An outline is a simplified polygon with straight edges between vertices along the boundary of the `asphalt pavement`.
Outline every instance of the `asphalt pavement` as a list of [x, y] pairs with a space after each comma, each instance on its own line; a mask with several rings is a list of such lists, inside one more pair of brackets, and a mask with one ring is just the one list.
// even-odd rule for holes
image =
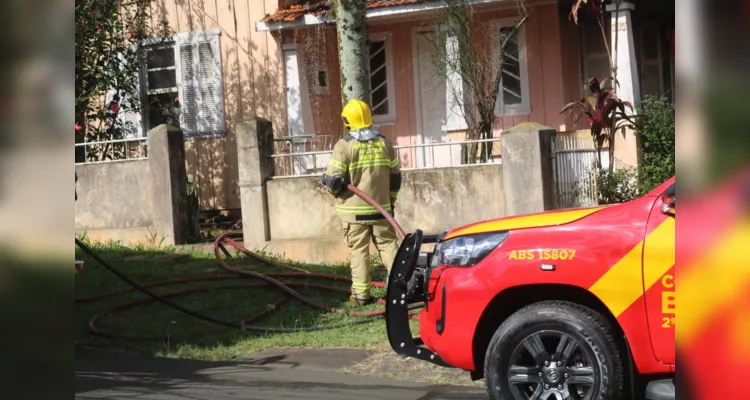
[[251, 400], [259, 399], [383, 400], [462, 400], [487, 399], [486, 393], [481, 388], [456, 386], [443, 386], [338, 373], [339, 369], [367, 357], [366, 351], [341, 349], [329, 350], [297, 350], [268, 352], [231, 362], [214, 362], [151, 357], [126, 353], [78, 349], [76, 355], [75, 398], [79, 400], [109, 399], [118, 400]]

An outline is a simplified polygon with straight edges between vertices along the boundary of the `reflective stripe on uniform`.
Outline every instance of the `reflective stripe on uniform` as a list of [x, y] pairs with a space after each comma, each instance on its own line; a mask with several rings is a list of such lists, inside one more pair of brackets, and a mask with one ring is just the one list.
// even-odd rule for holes
[[368, 282], [356, 283], [358, 282], [353, 282], [352, 284], [352, 288], [355, 289], [362, 290], [366, 290], [370, 288], [370, 283]]
[[[343, 205], [336, 205], [336, 210], [345, 213], [358, 213], [379, 212], [374, 206], [368, 205], [357, 206]], [[391, 204], [383, 204], [382, 207], [387, 211], [391, 211]]]
[[372, 166], [386, 166], [391, 167], [391, 162], [387, 159], [375, 159], [363, 161], [353, 162], [350, 167], [352, 170], [359, 169]]
[[398, 192], [390, 192], [390, 197], [392, 198], [396, 198], [398, 194]]
[[394, 168], [398, 166], [399, 165], [399, 161], [398, 157], [397, 157], [390, 161], [390, 167]]
[[347, 164], [337, 160], [331, 158], [330, 160], [329, 158], [329, 165], [330, 165], [342, 171], [343, 172], [347, 172], [348, 168]]

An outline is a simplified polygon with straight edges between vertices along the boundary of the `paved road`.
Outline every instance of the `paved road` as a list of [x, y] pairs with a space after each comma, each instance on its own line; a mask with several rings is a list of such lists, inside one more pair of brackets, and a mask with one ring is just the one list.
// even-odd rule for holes
[[260, 399], [383, 400], [470, 400], [487, 398], [481, 388], [438, 386], [336, 373], [339, 364], [346, 361], [347, 354], [330, 353], [327, 357], [307, 358], [292, 354], [265, 355], [235, 362], [209, 362], [154, 358], [130, 354], [85, 350], [78, 350], [76, 354], [76, 400], [108, 399], [117, 400], [250, 400]]

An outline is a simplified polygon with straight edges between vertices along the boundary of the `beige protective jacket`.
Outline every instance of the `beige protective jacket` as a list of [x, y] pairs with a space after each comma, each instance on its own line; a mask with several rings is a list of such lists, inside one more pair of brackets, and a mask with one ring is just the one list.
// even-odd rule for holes
[[[386, 210], [391, 212], [400, 188], [401, 175], [398, 156], [391, 142], [380, 134], [363, 142], [349, 135], [336, 143], [332, 156], [327, 165], [326, 175], [330, 177], [340, 176], [345, 182], [350, 183], [374, 199]], [[374, 207], [344, 188], [340, 197], [335, 199], [335, 206], [338, 216], [345, 222], [366, 224], [385, 219]]]

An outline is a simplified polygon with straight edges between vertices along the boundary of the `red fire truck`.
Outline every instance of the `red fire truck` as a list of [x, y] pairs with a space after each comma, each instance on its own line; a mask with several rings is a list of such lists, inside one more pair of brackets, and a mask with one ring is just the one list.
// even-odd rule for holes
[[[627, 203], [578, 209], [559, 210], [479, 222], [435, 235], [425, 235], [420, 230], [405, 236], [388, 280], [386, 318], [390, 344], [397, 353], [440, 365], [467, 370], [475, 380], [484, 378], [491, 399], [596, 399], [645, 398], [651, 400], [674, 399], [675, 347], [675, 177], [643, 196]], [[420, 338], [412, 338], [408, 325], [408, 304], [425, 302], [420, 318]], [[427, 243], [435, 244], [432, 252], [420, 250]]]

